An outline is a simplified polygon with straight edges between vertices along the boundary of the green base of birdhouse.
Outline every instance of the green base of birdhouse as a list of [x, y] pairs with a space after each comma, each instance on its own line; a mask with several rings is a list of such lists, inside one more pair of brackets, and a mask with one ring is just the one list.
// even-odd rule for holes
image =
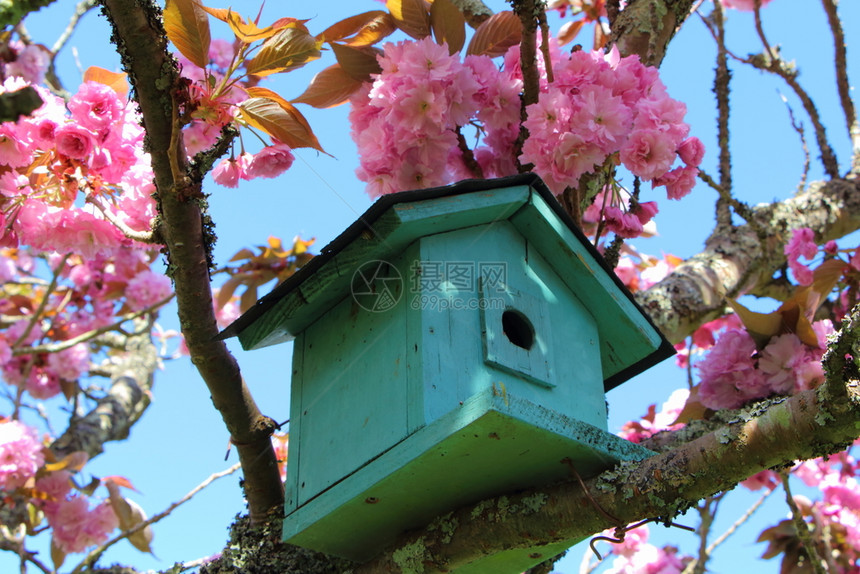
[[[565, 416], [512, 395], [501, 385], [495, 385], [466, 401], [455, 410], [415, 432], [393, 447], [289, 513], [296, 494], [289, 492], [284, 537], [287, 542], [361, 562], [371, 558], [393, 542], [402, 532], [425, 525], [435, 517], [481, 499], [571, 478], [569, 459], [582, 477], [591, 476], [624, 460], [639, 460], [652, 456], [652, 452], [591, 425]], [[520, 572], [579, 541], [571, 540], [549, 546], [512, 550], [470, 565], [463, 572], [488, 573]]]

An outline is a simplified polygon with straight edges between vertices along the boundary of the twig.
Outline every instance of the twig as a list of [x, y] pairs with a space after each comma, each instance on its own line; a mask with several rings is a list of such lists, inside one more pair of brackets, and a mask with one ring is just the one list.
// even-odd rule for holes
[[799, 135], [801, 142], [802, 150], [804, 154], [804, 162], [801, 179], [798, 185], [798, 192], [802, 191], [805, 188], [808, 177], [810, 165], [810, 155], [808, 145], [806, 140], [804, 127], [796, 119], [794, 115], [793, 110], [786, 97], [781, 95], [782, 98], [787, 108], [791, 124], [793, 128]]
[[775, 489], [771, 489], [764, 494], [740, 517], [722, 534], [718, 537], [708, 546], [707, 551], [708, 554], [713, 554], [716, 548], [727, 539], [757, 511], [769, 496], [773, 493]]
[[458, 146], [461, 152], [461, 156], [464, 164], [472, 175], [478, 179], [484, 179], [483, 169], [476, 159], [473, 150], [469, 147], [463, 134], [462, 133], [461, 126], [457, 126], [456, 132], [458, 140]]
[[71, 254], [66, 254], [53, 271], [52, 279], [46, 290], [42, 299], [24, 331], [12, 345], [13, 349], [22, 343], [29, 336], [36, 324], [40, 319], [47, 305], [51, 295], [55, 290], [58, 284], [59, 278], [66, 263]]
[[90, 552], [87, 556], [72, 572], [72, 574], [78, 574], [84, 571], [82, 569], [91, 567], [108, 548], [118, 542], [142, 530], [148, 526], [161, 520], [169, 515], [178, 507], [188, 501], [199, 492], [208, 486], [214, 481], [225, 476], [232, 474], [241, 468], [241, 463], [237, 463], [232, 466], [222, 471], [213, 474], [186, 494], [183, 498], [171, 504], [168, 508], [144, 521], [132, 528], [121, 533]]
[[837, 4], [835, 0], [821, 0], [828, 18], [828, 22], [833, 36], [837, 86], [852, 146], [852, 156], [851, 169], [854, 174], [860, 172], [860, 124], [850, 92], [850, 84], [847, 69], [847, 58], [844, 34], [839, 16], [837, 12]]
[[761, 17], [761, 0], [754, 0], [754, 19], [756, 31], [765, 49], [765, 52], [769, 58], [778, 59], [779, 57], [778, 52], [773, 50], [768, 41], [764, 33]]
[[716, 205], [718, 225], [731, 226], [731, 215], [729, 209], [733, 199], [731, 195], [732, 189], [731, 156], [729, 147], [730, 137], [729, 127], [730, 111], [730, 101], [729, 103], [731, 73], [728, 67], [728, 58], [725, 37], [725, 32], [722, 3], [716, 0], [712, 14], [713, 22], [716, 30], [712, 31], [718, 47], [713, 91], [716, 97], [718, 114], [719, 172], [721, 193]]
[[153, 312], [173, 299], [175, 295], [171, 294], [170, 296], [142, 310], [124, 315], [117, 321], [111, 324], [91, 330], [76, 337], [57, 343], [48, 344], [31, 347], [13, 348], [13, 356], [30, 354], [45, 353], [55, 353], [70, 348], [79, 343], [88, 341], [108, 332], [116, 330], [124, 323], [138, 318]]
[[69, 99], [71, 95], [64, 87], [56, 72], [56, 58], [59, 52], [63, 49], [76, 28], [81, 18], [97, 4], [96, 0], [82, 0], [76, 6], [74, 11], [66, 28], [61, 34], [55, 42], [50, 51], [51, 55], [50, 61], [45, 75], [46, 79], [46, 84], [53, 93], [65, 100]]
[[756, 226], [757, 222], [753, 215], [751, 208], [745, 203], [735, 198], [721, 185], [715, 181], [707, 173], [700, 169], [697, 177], [720, 194], [720, 198], [727, 206], [731, 206], [731, 208], [751, 226]]
[[547, 83], [551, 84], [554, 80], [552, 65], [549, 47], [549, 27], [547, 22], [546, 13], [543, 4], [541, 4], [538, 16], [538, 21], [541, 32], [541, 51], [543, 56], [546, 75]]
[[531, 166], [524, 166], [519, 164], [519, 157], [524, 143], [529, 137], [528, 129], [523, 125], [527, 119], [527, 106], [539, 102], [540, 82], [536, 57], [536, 33], [538, 26], [537, 14], [543, 11], [543, 0], [512, 0], [513, 10], [520, 20], [522, 25], [522, 35], [520, 45], [520, 66], [523, 79], [523, 89], [521, 97], [520, 124], [518, 137], [514, 145], [514, 156], [517, 162], [519, 171], [524, 172], [530, 171]]
[[826, 570], [823, 565], [823, 561], [817, 549], [810, 533], [808, 525], [804, 520], [801, 512], [794, 500], [790, 490], [788, 473], [782, 472], [781, 474], [782, 483], [785, 491], [786, 501], [791, 511], [793, 523], [799, 539], [809, 559], [810, 564], [815, 574], [826, 574]]
[[813, 507], [812, 510], [813, 518], [817, 527], [821, 529], [821, 535], [826, 551], [824, 554], [828, 569], [830, 573], [835, 573], [840, 571], [834, 559], [834, 553], [832, 550], [832, 531], [830, 523], [822, 520], [821, 514], [818, 508]]
[[[36, 558], [36, 553], [26, 550], [23, 541], [13, 537], [11, 531], [4, 525], [0, 525], [0, 550], [4, 550], [13, 552], [19, 556], [21, 561], [21, 572], [26, 574], [26, 563], [30, 562], [46, 574], [50, 574], [54, 571]], [[22, 537], [26, 531], [21, 531]], [[24, 525], [19, 525], [23, 528]]]
[[683, 574], [704, 574], [709, 555], [707, 541], [716, 512], [716, 504], [712, 505], [716, 500], [712, 497], [708, 497], [698, 506], [698, 510], [700, 517], [700, 524], [698, 529], [699, 539], [699, 550], [698, 557], [684, 569]]
[[802, 88], [797, 80], [797, 71], [793, 67], [782, 60], [777, 50], [772, 49], [765, 35], [761, 24], [759, 11], [757, 6], [756, 13], [756, 29], [765, 50], [765, 54], [754, 56], [741, 60], [758, 69], [771, 72], [784, 80], [800, 99], [815, 128], [816, 137], [819, 148], [824, 169], [828, 176], [835, 179], [839, 176], [838, 162], [834, 152], [828, 141], [825, 129], [816, 106], [806, 91]]
[[[97, 0], [81, 0], [76, 6], [74, 11], [66, 28], [51, 48], [51, 52], [54, 57], [65, 45], [76, 28], [79, 21], [83, 16], [97, 5]], [[54, 63], [52, 57], [51, 67]]]
[[774, 490], [769, 490], [757, 501], [737, 520], [722, 534], [709, 545], [705, 548], [700, 548], [700, 556], [689, 563], [684, 569], [683, 574], [689, 574], [695, 572], [704, 572], [704, 561], [713, 554], [717, 547], [721, 544], [739, 528], [742, 524], [746, 522]]
[[127, 238], [144, 243], [156, 243], [155, 236], [152, 230], [142, 231], [135, 230], [131, 228], [115, 215], [102, 205], [100, 201], [93, 195], [87, 195], [86, 202], [91, 204], [97, 208], [107, 220], [121, 231]]

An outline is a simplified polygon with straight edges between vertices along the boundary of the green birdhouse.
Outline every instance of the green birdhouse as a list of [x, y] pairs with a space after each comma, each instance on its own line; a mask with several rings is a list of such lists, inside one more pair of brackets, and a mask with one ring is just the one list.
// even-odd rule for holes
[[[675, 352], [537, 177], [529, 174], [496, 180], [468, 181], [445, 187], [384, 196], [317, 256], [229, 327], [224, 336], [237, 335], [246, 350], [294, 339], [284, 539], [290, 543], [359, 561], [373, 557], [404, 531], [425, 525], [436, 516], [481, 499], [570, 478], [569, 458], [581, 476], [593, 475], [621, 461], [644, 459], [652, 453], [608, 432], [605, 392]], [[519, 572], [578, 541], [512, 551], [473, 564], [466, 572]]]

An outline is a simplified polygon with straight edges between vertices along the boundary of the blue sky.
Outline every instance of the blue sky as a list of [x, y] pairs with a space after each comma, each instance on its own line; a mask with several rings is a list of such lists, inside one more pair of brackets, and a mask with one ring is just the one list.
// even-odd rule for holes
[[[335, 237], [372, 203], [353, 174], [358, 158], [349, 134], [345, 107], [319, 111], [302, 108], [330, 157], [308, 150], [297, 150], [295, 167], [278, 179], [245, 182], [235, 191], [208, 184], [219, 240], [214, 254], [220, 264], [241, 248], [265, 243], [268, 236], [315, 238], [317, 250]], [[225, 462], [228, 436], [193, 366], [184, 359], [167, 363], [157, 376], [152, 405], [126, 442], [106, 446], [106, 453], [88, 465], [85, 472], [98, 476], [118, 474], [129, 477], [141, 493], [132, 495], [150, 514], [159, 512], [211, 474], [235, 463], [235, 453]], [[790, 196], [800, 180], [803, 155], [780, 94], [786, 94], [796, 116], [811, 130], [799, 104], [780, 82], [734, 63], [732, 131], [736, 189], [740, 199], [753, 204]], [[223, 546], [232, 517], [243, 510], [238, 474], [222, 479], [155, 527], [154, 557], [143, 556], [123, 541], [106, 554], [105, 562], [125, 562], [141, 568], [163, 569], [175, 562], [191, 560], [217, 552]], [[849, 147], [834, 87], [831, 42], [820, 5], [803, 0], [774, 0], [762, 13], [771, 42], [782, 44], [785, 58], [798, 60], [803, 85], [811, 92], [824, 116], [838, 157], [845, 163]], [[712, 40], [696, 15], [673, 42], [661, 73], [672, 97], [687, 104], [691, 132], [708, 146], [704, 168], [716, 177], [715, 114], [711, 91], [715, 52]], [[686, 200], [671, 203], [646, 188], [642, 198], [659, 200], [658, 237], [636, 243], [641, 250], [655, 254], [665, 252], [684, 257], [699, 251], [712, 225], [715, 193], [700, 183]], [[234, 340], [229, 343], [242, 365], [244, 376], [263, 412], [279, 422], [289, 418], [288, 389], [291, 345], [282, 345], [252, 352], [242, 352]], [[674, 389], [685, 384], [684, 375], [669, 360], [609, 393], [610, 431], [644, 413], [650, 403], [662, 403]], [[118, 69], [118, 60], [108, 42], [109, 30], [100, 15], [88, 13], [60, 60], [61, 77], [71, 91], [79, 81], [78, 65]], [[379, 7], [373, 0], [331, 1], [321, 4], [285, 0], [265, 6], [263, 21], [288, 16], [311, 19], [307, 26], [317, 32], [340, 18]], [[764, 548], [753, 541], [762, 528], [782, 518], [787, 512], [776, 493], [767, 520], [745, 526], [734, 541], [711, 565], [714, 572], [731, 571], [759, 556]], [[32, 36], [50, 46], [74, 5], [69, 0], [61, 0], [27, 24]], [[761, 50], [754, 36], [751, 13], [729, 13], [729, 45], [739, 56]], [[310, 77], [330, 61], [325, 59], [265, 84], [290, 99], [300, 94]], [[742, 500], [724, 504], [713, 531], [720, 534], [757, 496], [739, 490], [731, 496]], [[860, 73], [849, 42], [860, 26], [860, 9], [857, 2], [843, 2], [840, 7], [846, 27], [853, 79]], [[652, 526], [652, 538], [692, 552], [697, 543], [693, 534]], [[568, 573], [577, 572], [584, 547], [580, 545], [556, 569]], [[762, 573], [779, 571], [777, 561], [756, 565]], [[7, 571], [16, 563], [0, 553], [0, 570]], [[246, 14], [256, 14], [257, 6], [244, 1], [239, 9]], [[176, 328], [169, 308], [162, 316], [165, 327]], [[213, 35], [228, 38], [225, 27], [213, 25]], [[813, 179], [821, 173], [813, 148]], [[505, 2], [489, 2], [495, 10], [505, 9]], [[226, 8], [230, 3], [219, 1], [207, 4]], [[679, 521], [696, 526], [695, 516]]]

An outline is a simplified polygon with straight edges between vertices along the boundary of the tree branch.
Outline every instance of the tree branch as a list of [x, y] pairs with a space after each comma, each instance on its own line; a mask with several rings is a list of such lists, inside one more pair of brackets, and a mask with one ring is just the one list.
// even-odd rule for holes
[[276, 426], [274, 421], [260, 413], [241, 377], [238, 365], [222, 341], [216, 341], [217, 329], [209, 277], [212, 236], [200, 177], [190, 171], [178, 119], [186, 100], [186, 93], [179, 76], [175, 60], [169, 55], [159, 7], [151, 0], [102, 0], [103, 11], [113, 27], [112, 41], [116, 44], [142, 114], [154, 173], [160, 217], [159, 232], [167, 247], [169, 274], [174, 280], [181, 328], [192, 360], [205, 382], [237, 449], [244, 473], [244, 489], [253, 522], [268, 520], [270, 512], [282, 513], [283, 489], [270, 437]]
[[[785, 201], [751, 207], [752, 223], [734, 228], [719, 228], [707, 239], [704, 250], [681, 264], [666, 278], [646, 291], [637, 294], [637, 300], [671, 342], [678, 343], [702, 324], [722, 314], [726, 298], [749, 293], [755, 294], [758, 288], [767, 286], [775, 273], [785, 264], [783, 248], [792, 230], [802, 227], [811, 227], [820, 241], [835, 239], [860, 228], [860, 182], [856, 179], [837, 179], [832, 181], [815, 183], [805, 191]], [[756, 228], [773, 230], [773, 234], [763, 242]]]
[[851, 89], [847, 69], [847, 54], [843, 29], [837, 10], [837, 0], [821, 0], [828, 18], [828, 22], [833, 36], [837, 87], [842, 108], [846, 118], [846, 122], [852, 147], [851, 171], [855, 174], [860, 174], [860, 126], [851, 95]]
[[126, 439], [130, 430], [150, 404], [150, 392], [153, 382], [153, 375], [158, 367], [158, 355], [147, 330], [144, 334], [136, 335], [127, 339], [126, 350], [112, 367], [113, 373], [111, 386], [108, 392], [88, 414], [82, 417], [73, 417], [67, 429], [51, 446], [52, 451], [60, 458], [75, 451], [85, 451], [91, 459], [101, 453], [106, 442]]
[[690, 14], [694, 0], [637, 0], [627, 3], [625, 9], [620, 12], [613, 23], [610, 44], [616, 44], [622, 56], [637, 54], [642, 62], [648, 65], [659, 66], [665, 55], [668, 45], [675, 33]]

